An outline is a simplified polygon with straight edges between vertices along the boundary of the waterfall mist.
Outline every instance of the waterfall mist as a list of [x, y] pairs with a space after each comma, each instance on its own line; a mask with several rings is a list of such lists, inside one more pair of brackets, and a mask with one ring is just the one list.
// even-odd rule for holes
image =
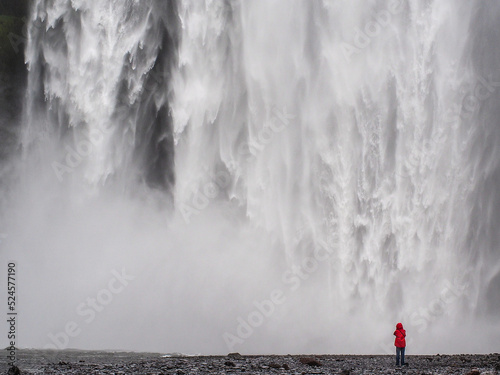
[[[496, 228], [500, 222], [500, 46], [500, 4], [491, 1], [413, 0], [361, 1], [319, 0], [200, 1], [128, 0], [33, 0], [30, 12], [25, 60], [29, 69], [18, 151], [12, 153], [1, 179], [1, 261], [17, 260], [19, 283], [19, 334], [21, 346], [222, 354], [232, 351], [244, 353], [392, 353], [394, 324], [402, 320], [408, 333], [408, 353], [493, 352], [500, 348], [500, 238]], [[62, 345], [55, 338], [73, 321], [78, 331]], [[117, 272], [127, 279], [112, 284]]]

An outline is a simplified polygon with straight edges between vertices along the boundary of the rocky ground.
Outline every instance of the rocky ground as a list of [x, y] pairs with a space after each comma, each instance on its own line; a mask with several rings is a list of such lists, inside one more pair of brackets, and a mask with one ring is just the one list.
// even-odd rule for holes
[[[188, 357], [177, 356], [165, 357], [161, 354], [141, 353], [120, 353], [73, 351], [52, 352], [48, 351], [22, 350], [17, 352], [18, 364], [21, 374], [173, 374], [177, 375], [192, 374], [337, 374], [345, 375], [366, 374], [390, 374], [421, 375], [442, 374], [495, 375], [500, 374], [500, 354], [478, 355], [437, 355], [407, 356], [408, 367], [395, 367], [394, 356], [319, 355], [315, 356], [298, 356], [294, 355], [278, 356], [241, 356], [237, 354], [231, 354], [227, 356], [210, 356]], [[6, 362], [2, 361], [1, 373], [8, 373]]]

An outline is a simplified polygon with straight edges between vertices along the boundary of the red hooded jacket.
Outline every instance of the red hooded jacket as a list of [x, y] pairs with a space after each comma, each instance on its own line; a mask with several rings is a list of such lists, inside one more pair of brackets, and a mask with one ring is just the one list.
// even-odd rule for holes
[[394, 333], [395, 337], [396, 335], [395, 342], [395, 346], [398, 347], [403, 348], [406, 346], [405, 335], [406, 337], [406, 332], [403, 328], [403, 327], [402, 323], [397, 323], [396, 327], [396, 331]]

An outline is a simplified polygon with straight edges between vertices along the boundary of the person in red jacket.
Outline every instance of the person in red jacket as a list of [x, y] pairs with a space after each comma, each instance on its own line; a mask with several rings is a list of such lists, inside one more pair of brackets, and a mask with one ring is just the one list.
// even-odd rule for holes
[[406, 343], [405, 339], [406, 335], [406, 331], [403, 328], [403, 327], [402, 323], [397, 323], [396, 328], [394, 335], [396, 336], [395, 340], [396, 352], [396, 365], [399, 366], [400, 362], [400, 356], [401, 358], [401, 365], [405, 365], [405, 351]]

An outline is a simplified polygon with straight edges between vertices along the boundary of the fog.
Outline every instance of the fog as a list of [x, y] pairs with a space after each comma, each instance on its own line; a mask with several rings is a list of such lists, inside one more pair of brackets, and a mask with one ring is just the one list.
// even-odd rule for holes
[[18, 347], [63, 349], [68, 348], [216, 354], [235, 352], [246, 354], [329, 353], [392, 354], [394, 325], [401, 320], [408, 334], [408, 353], [494, 353], [500, 346], [500, 257], [498, 249], [500, 162], [498, 111], [500, 79], [497, 47], [499, 6], [491, 2], [443, 1], [367, 1], [137, 2], [37, 0], [32, 3], [25, 55], [29, 70], [17, 148], [2, 165], [0, 263], [16, 262], [17, 270]]

